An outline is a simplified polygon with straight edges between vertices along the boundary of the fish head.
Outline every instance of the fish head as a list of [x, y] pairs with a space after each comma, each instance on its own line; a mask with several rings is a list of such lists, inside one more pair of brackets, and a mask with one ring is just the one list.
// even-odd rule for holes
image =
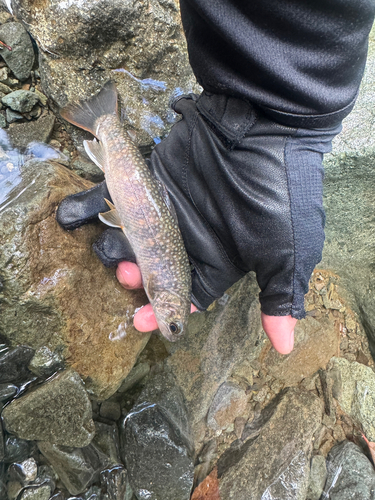
[[167, 340], [174, 342], [180, 339], [186, 331], [188, 318], [190, 314], [190, 300], [187, 299], [179, 294], [168, 291], [164, 291], [155, 295], [152, 305], [160, 331]]

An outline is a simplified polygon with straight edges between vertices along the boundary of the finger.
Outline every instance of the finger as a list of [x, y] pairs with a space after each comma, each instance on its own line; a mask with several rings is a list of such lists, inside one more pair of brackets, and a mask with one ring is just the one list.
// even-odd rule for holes
[[125, 288], [129, 289], [142, 288], [142, 279], [141, 274], [139, 268], [136, 264], [127, 261], [123, 261], [118, 264], [116, 271], [116, 276], [121, 285]]
[[[157, 329], [158, 325], [151, 304], [147, 304], [143, 307], [135, 314], [133, 323], [136, 329], [141, 332], [149, 332]], [[195, 305], [191, 304], [191, 313], [192, 313], [198, 310]]]
[[261, 313], [262, 324], [264, 330], [276, 351], [282, 354], [289, 354], [293, 350], [294, 342], [294, 328], [297, 322], [298, 321], [290, 316], [271, 316]]

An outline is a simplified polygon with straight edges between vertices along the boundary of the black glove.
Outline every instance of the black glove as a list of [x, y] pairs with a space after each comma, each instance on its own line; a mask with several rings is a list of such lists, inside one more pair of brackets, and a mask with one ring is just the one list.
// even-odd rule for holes
[[[324, 212], [322, 207], [323, 153], [330, 151], [332, 138], [340, 131], [340, 125], [327, 129], [299, 129], [278, 124], [248, 103], [236, 98], [205, 92], [198, 98], [194, 95], [184, 96], [174, 103], [174, 109], [183, 116], [170, 133], [153, 151], [149, 163], [154, 174], [166, 187], [175, 208], [188, 254], [193, 265], [192, 278], [192, 302], [200, 309], [204, 309], [249, 271], [255, 271], [261, 291], [260, 298], [262, 310], [265, 314], [279, 316], [290, 315], [300, 320], [304, 315], [304, 298], [312, 270], [320, 260], [324, 239]], [[70, 196], [61, 203], [57, 212], [57, 220], [65, 229], [73, 229], [96, 218], [97, 213], [108, 210], [104, 198], [110, 198], [104, 182], [85, 192]], [[116, 229], [107, 229], [94, 245], [95, 250], [105, 266], [114, 265], [123, 260], [136, 261], [123, 233]]]

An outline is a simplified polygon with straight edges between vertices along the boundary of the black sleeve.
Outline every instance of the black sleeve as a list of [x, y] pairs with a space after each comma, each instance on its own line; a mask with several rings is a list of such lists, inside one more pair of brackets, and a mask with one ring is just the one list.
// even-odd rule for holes
[[336, 125], [352, 110], [365, 66], [369, 34], [374, 18], [375, 4], [373, 0], [180, 0], [182, 20], [187, 40], [191, 66], [200, 84], [208, 91], [240, 97], [263, 108], [266, 113], [285, 125], [308, 127], [327, 127]]

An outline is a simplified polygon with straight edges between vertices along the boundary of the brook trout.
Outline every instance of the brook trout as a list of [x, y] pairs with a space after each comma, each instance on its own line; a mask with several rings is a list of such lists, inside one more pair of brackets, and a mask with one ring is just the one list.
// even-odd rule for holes
[[73, 124], [92, 133], [97, 138], [92, 141], [84, 141], [85, 150], [89, 156], [104, 172], [108, 189], [114, 203], [107, 202], [110, 208], [108, 212], [99, 214], [99, 218], [108, 225], [121, 228], [126, 236], [133, 250], [141, 272], [143, 285], [154, 311], [160, 331], [169, 341], [175, 341], [183, 335], [190, 312], [191, 294], [191, 276], [188, 258], [177, 222], [169, 207], [161, 186], [151, 173], [139, 151], [123, 128], [118, 117], [118, 99], [116, 87], [113, 82], [107, 82], [100, 92], [89, 100], [67, 105], [61, 112], [62, 117]]

